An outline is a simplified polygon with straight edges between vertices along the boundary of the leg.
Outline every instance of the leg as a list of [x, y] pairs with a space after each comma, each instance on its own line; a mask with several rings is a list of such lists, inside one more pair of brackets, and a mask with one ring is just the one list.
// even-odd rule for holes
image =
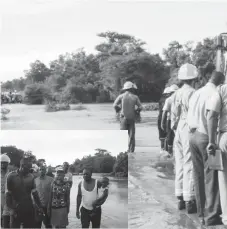
[[45, 217], [44, 218], [43, 222], [46, 228], [52, 228], [51, 224], [51, 220], [47, 213], [47, 208], [42, 209], [44, 210]]
[[101, 220], [101, 207], [99, 208], [97, 208], [95, 216], [93, 216], [91, 220], [92, 222], [92, 228], [100, 228]]
[[120, 120], [120, 130], [128, 130], [127, 125], [127, 120], [123, 117], [121, 117]]
[[90, 218], [89, 211], [83, 207], [81, 207], [81, 222], [82, 228], [89, 228], [91, 218], [90, 220]]
[[218, 172], [219, 180], [220, 194], [222, 213], [222, 221], [224, 225], [227, 225], [227, 133], [223, 133], [220, 137], [219, 146], [223, 153], [223, 159], [224, 171], [220, 171]]
[[135, 122], [134, 120], [130, 120], [129, 123], [129, 152], [134, 152], [135, 148]]
[[[197, 210], [198, 216], [204, 218], [205, 198], [205, 194], [204, 175], [204, 171], [203, 154], [203, 150], [202, 153], [199, 149], [198, 141], [199, 142], [201, 141], [201, 137], [199, 133], [198, 132], [194, 132], [196, 133], [191, 134], [189, 138], [190, 139], [189, 142], [194, 172], [195, 193], [196, 202], [197, 206]], [[202, 148], [206, 147], [208, 142], [206, 141], [203, 147]]]
[[175, 174], [176, 172], [175, 181], [175, 194], [178, 198], [183, 197], [183, 158], [182, 149], [181, 138], [180, 136], [181, 134], [179, 130], [181, 129], [179, 127], [176, 132], [176, 136], [174, 144], [175, 144]]
[[4, 215], [2, 216], [3, 222], [3, 228], [10, 228], [10, 215]]
[[173, 130], [171, 128], [171, 122], [169, 119], [168, 126], [167, 141], [168, 147], [168, 151], [169, 155], [173, 155], [173, 145], [175, 134]]
[[158, 125], [159, 137], [161, 144], [161, 150], [165, 150], [165, 146], [166, 134], [164, 130], [162, 130], [161, 125], [162, 113], [159, 113], [158, 118], [158, 123], [157, 123]]
[[34, 228], [35, 226], [35, 213], [33, 207], [32, 209], [31, 207], [29, 212], [27, 212], [27, 214], [23, 216], [23, 228]]
[[11, 228], [20, 228], [21, 224], [21, 219], [20, 221], [19, 217], [11, 216]]

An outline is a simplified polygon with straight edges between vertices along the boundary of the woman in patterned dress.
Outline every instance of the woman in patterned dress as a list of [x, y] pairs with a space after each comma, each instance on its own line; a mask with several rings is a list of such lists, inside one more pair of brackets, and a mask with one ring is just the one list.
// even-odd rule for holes
[[50, 200], [48, 210], [48, 214], [50, 215], [51, 219], [51, 223], [54, 228], [65, 228], [68, 224], [68, 215], [70, 207], [70, 189], [66, 182], [64, 180], [64, 169], [61, 167], [59, 167], [56, 172], [56, 177], [52, 185], [50, 196]]

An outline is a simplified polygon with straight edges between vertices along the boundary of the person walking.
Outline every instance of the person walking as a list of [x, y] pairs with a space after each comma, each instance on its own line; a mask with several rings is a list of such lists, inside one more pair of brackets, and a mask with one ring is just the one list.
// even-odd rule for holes
[[43, 222], [46, 228], [52, 228], [49, 215], [47, 214], [47, 210], [49, 202], [50, 202], [49, 197], [50, 199], [51, 186], [54, 179], [53, 178], [46, 175], [46, 167], [45, 165], [41, 165], [40, 168], [40, 176], [35, 179], [35, 184], [41, 204], [42, 211], [41, 213], [37, 207], [36, 210], [36, 214], [37, 216], [41, 215], [41, 217], [38, 217], [37, 228], [41, 228], [42, 224]]
[[10, 221], [11, 209], [8, 208], [6, 204], [5, 195], [6, 187], [6, 181], [8, 173], [8, 167], [10, 162], [10, 158], [5, 154], [2, 154], [1, 157], [1, 227], [4, 228], [10, 228]]
[[[218, 171], [218, 177], [220, 193], [221, 206], [222, 210], [222, 221], [224, 225], [227, 225], [227, 85], [226, 83], [220, 87], [218, 91], [213, 94], [207, 105], [207, 110], [209, 111], [207, 117], [208, 125], [208, 129], [209, 143], [207, 147], [208, 154], [215, 154], [215, 151], [218, 147], [222, 151], [222, 155], [224, 170], [222, 171]], [[218, 139], [216, 134], [217, 132], [217, 126], [219, 130]], [[219, 119], [219, 124], [217, 123]]]
[[134, 152], [135, 148], [135, 130], [136, 112], [140, 112], [142, 110], [142, 106], [138, 96], [133, 92], [138, 88], [133, 84], [134, 83], [127, 81], [124, 85], [123, 89], [124, 93], [120, 94], [116, 99], [113, 105], [115, 110], [117, 111], [121, 110], [120, 117], [120, 129], [123, 130], [128, 130], [129, 139], [128, 148], [128, 152]]
[[51, 186], [50, 196], [49, 201], [47, 212], [48, 216], [51, 220], [52, 227], [59, 228], [65, 228], [69, 224], [68, 220], [68, 216], [70, 209], [70, 189], [68, 185], [64, 180], [65, 173], [63, 167], [58, 167], [56, 170], [56, 176]]
[[189, 135], [187, 121], [188, 106], [190, 98], [195, 91], [194, 87], [196, 81], [198, 77], [198, 73], [197, 68], [193, 65], [189, 64], [185, 64], [180, 67], [178, 74], [178, 79], [183, 82], [183, 86], [177, 91], [176, 96], [176, 101], [173, 107], [173, 111], [177, 116], [179, 121], [175, 122], [173, 127], [176, 131], [174, 143], [175, 147], [175, 166], [176, 170], [175, 183], [175, 194], [179, 200], [178, 205], [178, 209], [181, 210], [186, 208], [188, 214], [196, 213], [196, 208], [194, 188], [193, 167], [191, 157], [191, 153], [189, 147]]
[[[203, 87], [198, 90], [193, 94], [189, 103], [188, 118], [188, 123], [189, 129], [191, 133], [189, 142], [193, 165], [194, 171], [195, 192], [196, 196], [197, 211], [198, 215], [201, 219], [202, 224], [206, 223], [207, 226], [210, 226], [220, 224], [221, 220], [220, 219], [220, 197], [218, 183], [218, 172], [215, 170], [211, 170], [208, 165], [208, 156], [206, 148], [209, 142], [208, 136], [207, 119], [207, 112], [206, 108], [207, 104], [211, 98], [212, 94], [217, 91], [217, 87], [224, 82], [225, 76], [220, 72], [214, 71], [211, 76], [208, 83]], [[206, 202], [207, 214], [204, 221], [205, 202]]]
[[20, 167], [17, 171], [13, 171], [8, 174], [6, 184], [7, 185], [6, 190], [6, 204], [11, 210], [12, 208], [14, 214], [12, 218], [12, 223], [11, 228], [20, 228], [21, 224], [23, 224], [23, 228], [35, 228], [35, 216], [32, 197], [41, 212], [41, 205], [38, 194], [35, 188], [34, 176], [30, 172], [32, 164], [28, 158], [22, 158], [20, 162]]
[[[79, 183], [78, 187], [77, 202], [77, 210], [76, 214], [78, 219], [81, 219], [82, 228], [89, 228], [90, 222], [92, 223], [92, 228], [100, 228], [101, 220], [101, 206], [106, 200], [108, 196], [108, 191], [103, 194], [102, 196], [102, 200], [98, 200], [98, 190], [102, 187], [103, 183], [93, 178], [92, 177], [92, 170], [89, 168], [85, 168], [83, 171], [83, 181]], [[98, 203], [98, 207], [97, 205], [94, 213], [94, 205], [97, 201]]]

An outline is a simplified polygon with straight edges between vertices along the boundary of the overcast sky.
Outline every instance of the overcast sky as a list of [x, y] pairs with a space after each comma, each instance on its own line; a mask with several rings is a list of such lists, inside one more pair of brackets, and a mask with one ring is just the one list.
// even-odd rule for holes
[[23, 70], [28, 69], [30, 63], [38, 59], [47, 64], [54, 59], [60, 54], [77, 50], [79, 48], [84, 47], [87, 52], [94, 52], [94, 47], [101, 41], [95, 34], [109, 30], [132, 35], [147, 42], [147, 49], [152, 53], [162, 53], [162, 49], [167, 46], [170, 41], [177, 40], [183, 43], [189, 40], [199, 41], [206, 37], [215, 36], [222, 32], [227, 31], [227, 2], [210, 1], [210, 2], [197, 1], [185, 2], [163, 2], [141, 1], [128, 1], [112, 0], [107, 1], [89, 0], [85, 1], [67, 0], [0, 0], [0, 75], [2, 81], [23, 76]]
[[26, 151], [31, 150], [38, 160], [42, 158], [46, 159], [47, 164], [56, 165], [62, 164], [65, 160], [71, 163], [77, 158], [81, 159], [82, 157], [90, 154], [94, 155], [96, 148], [101, 148], [110, 151], [113, 156], [115, 156], [121, 152], [127, 151], [128, 138], [127, 131], [111, 130], [86, 130], [66, 131], [62, 130], [57, 131], [49, 130], [41, 131], [43, 130], [33, 130], [26, 131], [6, 130], [1, 132], [1, 146], [12, 145]]

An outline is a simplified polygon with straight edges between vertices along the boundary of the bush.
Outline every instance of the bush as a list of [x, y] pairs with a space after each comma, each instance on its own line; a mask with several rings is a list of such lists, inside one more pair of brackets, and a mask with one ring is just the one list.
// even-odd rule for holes
[[53, 112], [66, 110], [70, 110], [70, 105], [67, 103], [60, 103], [52, 102], [48, 102], [45, 107], [45, 111], [48, 112]]
[[143, 106], [143, 111], [155, 111], [159, 109], [159, 107], [158, 103], [151, 103], [153, 104], [148, 104]]
[[49, 100], [52, 99], [51, 92], [49, 88], [45, 85], [42, 83], [35, 83], [33, 84], [27, 85], [24, 92], [24, 100], [26, 104], [44, 104], [45, 100]]

